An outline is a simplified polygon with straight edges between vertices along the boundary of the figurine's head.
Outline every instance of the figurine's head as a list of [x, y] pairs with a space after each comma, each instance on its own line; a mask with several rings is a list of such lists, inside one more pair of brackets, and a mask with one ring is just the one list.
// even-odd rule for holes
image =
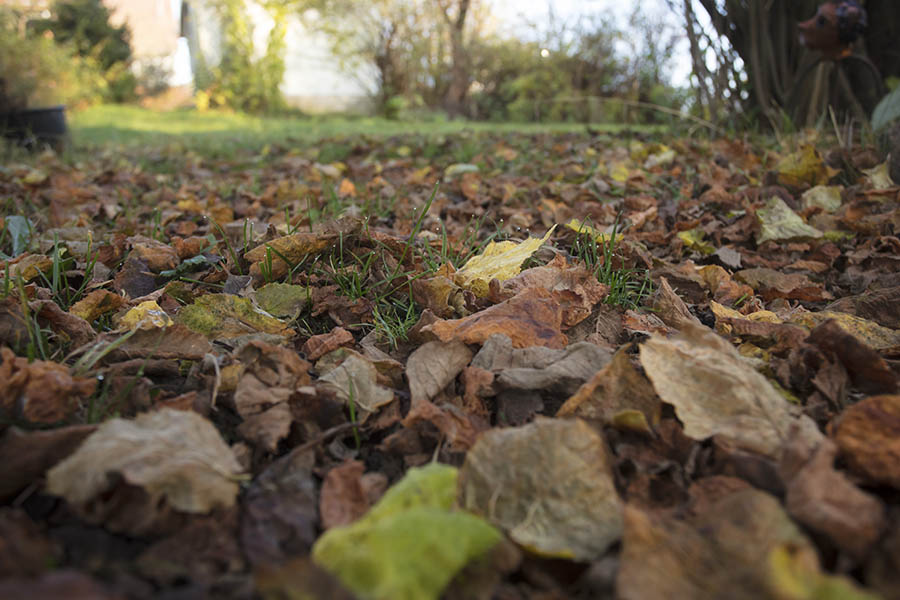
[[821, 51], [826, 57], [836, 59], [849, 55], [851, 51], [851, 45], [860, 35], [864, 33], [867, 26], [867, 14], [865, 10], [858, 2], [851, 0], [831, 0], [820, 5], [814, 17], [798, 24], [801, 43], [810, 49]]

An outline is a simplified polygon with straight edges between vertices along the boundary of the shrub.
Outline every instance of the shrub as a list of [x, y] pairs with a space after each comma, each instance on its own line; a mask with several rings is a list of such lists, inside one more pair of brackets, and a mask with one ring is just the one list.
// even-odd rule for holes
[[95, 100], [106, 84], [97, 70], [78, 58], [70, 47], [55, 43], [51, 36], [23, 32], [18, 25], [19, 17], [8, 9], [0, 9], [0, 111], [9, 111], [24, 108], [60, 104], [77, 105]]
[[120, 102], [134, 100], [137, 80], [131, 69], [132, 51], [130, 44], [130, 32], [126, 26], [113, 26], [110, 22], [110, 10], [99, 0], [59, 0], [53, 5], [52, 15], [49, 19], [33, 20], [28, 27], [37, 33], [50, 32], [57, 43], [71, 47], [85, 61], [92, 64], [103, 73], [106, 84], [104, 88], [104, 98], [109, 101]]

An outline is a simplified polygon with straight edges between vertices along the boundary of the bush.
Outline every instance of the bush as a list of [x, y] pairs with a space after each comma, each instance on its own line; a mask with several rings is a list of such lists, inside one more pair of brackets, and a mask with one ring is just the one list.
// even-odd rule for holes
[[55, 43], [51, 36], [20, 32], [18, 16], [7, 9], [0, 9], [0, 112], [59, 104], [75, 105], [87, 103], [97, 99], [99, 94], [105, 87], [105, 83], [96, 68], [78, 58], [70, 47]]
[[85, 61], [91, 63], [103, 73], [106, 84], [104, 88], [104, 99], [115, 102], [135, 100], [137, 80], [131, 69], [132, 51], [130, 44], [130, 33], [126, 26], [113, 26], [109, 21], [111, 11], [99, 0], [59, 0], [54, 4], [51, 18], [31, 21], [28, 27], [36, 33], [50, 33], [57, 43], [71, 47]]

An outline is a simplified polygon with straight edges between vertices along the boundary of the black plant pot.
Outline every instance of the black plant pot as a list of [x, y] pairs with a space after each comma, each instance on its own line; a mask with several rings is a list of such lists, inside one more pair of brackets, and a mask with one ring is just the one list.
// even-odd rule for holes
[[68, 135], [64, 106], [24, 109], [0, 114], [0, 134], [26, 148], [34, 150], [49, 146], [59, 151], [64, 148]]

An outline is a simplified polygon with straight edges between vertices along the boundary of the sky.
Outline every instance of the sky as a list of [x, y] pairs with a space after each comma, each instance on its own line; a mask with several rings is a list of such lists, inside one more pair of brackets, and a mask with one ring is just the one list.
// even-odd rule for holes
[[[507, 21], [514, 27], [529, 22], [539, 22], [548, 15], [548, 9], [552, 7], [554, 13], [558, 19], [576, 18], [580, 15], [599, 13], [609, 17], [623, 28], [627, 23], [628, 16], [638, 7], [647, 12], [668, 15], [674, 20], [674, 26], [681, 27], [681, 19], [670, 12], [664, 0], [533, 0], [529, 1], [515, 0], [488, 0], [493, 6], [498, 16]], [[685, 38], [676, 50], [673, 60], [672, 84], [684, 87], [688, 86], [691, 67], [687, 43]]]

